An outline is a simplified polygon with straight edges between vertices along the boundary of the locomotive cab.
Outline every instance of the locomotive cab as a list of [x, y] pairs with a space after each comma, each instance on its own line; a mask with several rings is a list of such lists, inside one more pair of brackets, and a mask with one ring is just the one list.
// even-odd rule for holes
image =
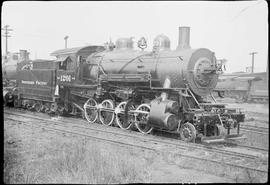
[[71, 85], [72, 84], [89, 84], [89, 77], [90, 71], [88, 70], [89, 68], [89, 64], [87, 64], [87, 58], [89, 55], [98, 51], [103, 51], [105, 47], [99, 46], [84, 46], [86, 47], [70, 48], [65, 49], [61, 50], [58, 50], [54, 52], [50, 55], [55, 56], [56, 56], [57, 60], [60, 61], [59, 66], [60, 67], [58, 72], [57, 79], [59, 84]]

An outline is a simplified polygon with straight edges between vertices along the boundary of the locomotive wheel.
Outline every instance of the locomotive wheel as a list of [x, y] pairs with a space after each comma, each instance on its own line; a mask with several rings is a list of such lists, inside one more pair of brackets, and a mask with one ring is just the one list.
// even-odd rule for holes
[[153, 127], [152, 127], [147, 124], [149, 117], [150, 110], [150, 106], [146, 104], [142, 104], [136, 109], [136, 113], [138, 110], [138, 114], [137, 112], [135, 117], [136, 119], [136, 120], [135, 124], [137, 129], [142, 133], [145, 134], [149, 134], [153, 129]]
[[44, 112], [48, 114], [50, 113], [50, 104], [49, 103], [45, 103], [44, 106]]
[[118, 126], [122, 129], [126, 130], [130, 129], [131, 125], [132, 127], [132, 122], [131, 118], [126, 120], [125, 119], [125, 109], [127, 102], [121, 102], [115, 109], [115, 119]]
[[21, 105], [21, 103], [19, 99], [15, 98], [13, 104], [14, 102], [14, 107], [17, 108], [19, 108]]
[[195, 142], [196, 134], [196, 130], [193, 124], [192, 124], [188, 122], [187, 122], [183, 124], [180, 129], [180, 136], [181, 140], [188, 142]]
[[26, 105], [27, 110], [32, 111], [33, 109], [33, 107], [30, 103]]
[[97, 106], [98, 106], [96, 101], [92, 98], [91, 98], [89, 99], [88, 99], [84, 105], [84, 109], [85, 117], [89, 123], [93, 123], [97, 120], [98, 116]]
[[114, 114], [114, 107], [115, 109], [114, 102], [112, 100], [108, 99], [106, 100], [104, 100], [100, 105], [99, 114], [99, 118], [100, 122], [104, 125], [110, 126], [113, 123], [115, 115]]
[[6, 106], [7, 104], [7, 103], [4, 97], [3, 102], [3, 106]]
[[65, 108], [61, 105], [59, 105], [57, 111], [58, 115], [63, 116], [65, 113]]
[[34, 107], [34, 108], [36, 112], [40, 112], [42, 108], [42, 105], [40, 103], [36, 103]]
[[56, 112], [58, 108], [58, 105], [56, 103], [52, 103], [50, 107], [50, 111], [52, 112]]

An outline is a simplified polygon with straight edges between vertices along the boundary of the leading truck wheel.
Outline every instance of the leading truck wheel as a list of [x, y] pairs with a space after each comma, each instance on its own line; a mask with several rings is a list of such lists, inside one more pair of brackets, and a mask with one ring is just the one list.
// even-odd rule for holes
[[98, 116], [98, 109], [97, 111], [98, 107], [97, 103], [93, 98], [89, 98], [91, 99], [88, 99], [84, 105], [84, 109], [85, 117], [89, 123], [93, 123], [97, 120]]
[[150, 110], [150, 106], [146, 104], [141, 104], [136, 110], [136, 120], [135, 124], [137, 129], [142, 133], [145, 134], [149, 134], [153, 129], [153, 127], [152, 127], [147, 124], [149, 117]]
[[196, 134], [196, 130], [193, 124], [192, 124], [188, 122], [187, 122], [183, 124], [180, 129], [180, 136], [181, 140], [188, 142], [195, 142]]

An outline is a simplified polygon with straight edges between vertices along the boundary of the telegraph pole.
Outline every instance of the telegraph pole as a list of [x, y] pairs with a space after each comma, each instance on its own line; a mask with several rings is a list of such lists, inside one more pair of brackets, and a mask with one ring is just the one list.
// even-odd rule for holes
[[256, 52], [251, 52], [250, 55], [252, 55], [252, 66], [251, 73], [254, 73], [254, 55], [258, 53]]
[[8, 28], [9, 26], [10, 25], [5, 25], [4, 28], [2, 28], [0, 29], [5, 31], [4, 35], [1, 35], [6, 38], [6, 56], [8, 53], [8, 37], [10, 37], [12, 36], [7, 34], [9, 34], [9, 31], [13, 31], [13, 30]]
[[65, 50], [67, 47], [67, 42], [68, 36], [66, 36], [64, 37], [65, 43]]

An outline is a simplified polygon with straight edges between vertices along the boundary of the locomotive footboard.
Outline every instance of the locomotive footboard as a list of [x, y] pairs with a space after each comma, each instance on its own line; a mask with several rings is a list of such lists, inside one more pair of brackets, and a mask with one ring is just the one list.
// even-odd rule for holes
[[196, 136], [200, 138], [202, 142], [209, 143], [218, 142], [222, 142], [232, 140], [241, 140], [247, 138], [242, 134], [240, 134], [240, 123], [244, 121], [244, 114], [241, 113], [238, 109], [214, 108], [216, 104], [212, 104], [212, 109], [207, 108], [209, 109], [206, 110], [200, 109], [201, 112], [197, 113], [194, 113], [197, 111], [187, 113], [187, 118], [192, 118], [193, 120], [191, 121], [196, 129]]

